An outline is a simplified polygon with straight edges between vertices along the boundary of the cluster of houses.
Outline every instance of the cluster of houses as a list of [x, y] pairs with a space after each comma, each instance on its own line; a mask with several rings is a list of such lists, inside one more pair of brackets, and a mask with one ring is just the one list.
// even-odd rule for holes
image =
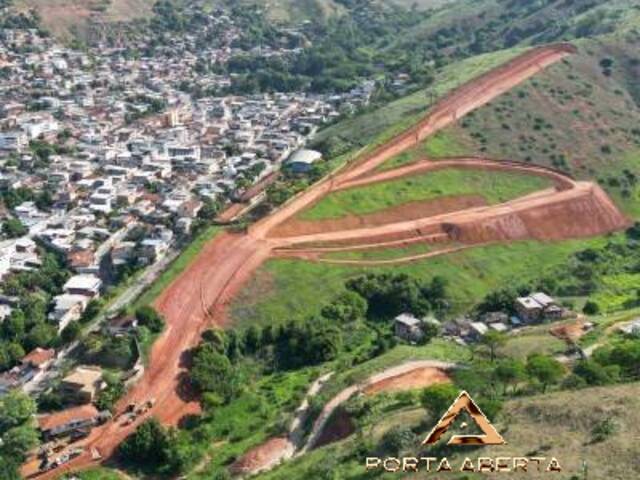
[[410, 342], [418, 342], [424, 335], [424, 322], [436, 322], [445, 336], [452, 338], [460, 343], [475, 342], [490, 331], [495, 331], [505, 333], [513, 329], [528, 325], [565, 318], [575, 314], [559, 305], [555, 299], [542, 292], [537, 292], [526, 296], [516, 298], [513, 305], [513, 314], [501, 311], [483, 313], [476, 318], [465, 316], [448, 321], [441, 324], [433, 318], [419, 319], [405, 312], [394, 319], [394, 332], [397, 337]]
[[[61, 331], [73, 321], [79, 319], [91, 301], [99, 298], [119, 267], [153, 265], [168, 256], [180, 238], [189, 235], [206, 201], [226, 202], [237, 198], [286, 164], [295, 172], [303, 174], [322, 158], [320, 153], [303, 148], [320, 126], [368, 104], [377, 84], [371, 79], [341, 94], [278, 93], [239, 95], [217, 95], [210, 92], [225, 92], [237, 79], [222, 68], [201, 70], [201, 63], [222, 66], [238, 55], [289, 58], [302, 52], [301, 47], [241, 46], [242, 31], [225, 12], [214, 12], [194, 30], [161, 41], [141, 36], [122, 44], [98, 42], [84, 51], [66, 47], [35, 29], [0, 29], [0, 193], [30, 192], [29, 199], [0, 210], [0, 228], [6, 220], [19, 221], [27, 233], [17, 238], [0, 235], [0, 282], [9, 275], [42, 267], [42, 247], [65, 258], [71, 275], [49, 307], [48, 318]], [[17, 387], [32, 394], [34, 384], [43, 378], [46, 390], [55, 376], [64, 399], [77, 406], [37, 418], [44, 438], [49, 440], [86, 430], [108, 418], [108, 413], [98, 411], [93, 403], [105, 385], [100, 367], [78, 366], [60, 376], [54, 349], [35, 348], [10, 370], [0, 373], [0, 396]], [[136, 318], [114, 317], [102, 330], [109, 335], [123, 335], [136, 328]], [[0, 284], [0, 324], [22, 300], [3, 294]], [[152, 54], [133, 57], [127, 54], [131, 47]], [[282, 28], [282, 34], [294, 39], [300, 31]]]
[[[79, 319], [89, 303], [113, 280], [113, 270], [126, 265], [147, 266], [164, 259], [181, 237], [189, 234], [205, 202], [231, 200], [288, 162], [295, 171], [306, 172], [321, 154], [302, 148], [319, 126], [338, 117], [340, 112], [367, 104], [376, 84], [370, 80], [344, 94], [277, 93], [248, 95], [194, 96], [181, 89], [186, 80], [201, 89], [221, 90], [233, 83], [233, 75], [198, 71], [198, 60], [220, 65], [243, 53], [285, 57], [299, 52], [296, 48], [238, 47], [234, 43], [242, 34], [230, 16], [218, 12], [198, 29], [155, 47], [155, 55], [137, 58], [127, 57], [125, 46], [99, 43], [85, 52], [65, 47], [34, 29], [0, 29], [0, 192], [31, 191], [34, 197], [46, 192], [49, 204], [28, 200], [0, 212], [0, 224], [9, 219], [20, 221], [28, 233], [18, 238], [0, 238], [0, 281], [13, 273], [38, 269], [41, 265], [39, 244], [64, 256], [73, 275], [49, 307], [48, 318], [62, 331], [71, 321]], [[0, 294], [0, 322], [7, 318], [21, 299]], [[203, 48], [200, 40], [215, 31], [217, 40]], [[134, 46], [147, 51], [149, 39], [138, 38]]]

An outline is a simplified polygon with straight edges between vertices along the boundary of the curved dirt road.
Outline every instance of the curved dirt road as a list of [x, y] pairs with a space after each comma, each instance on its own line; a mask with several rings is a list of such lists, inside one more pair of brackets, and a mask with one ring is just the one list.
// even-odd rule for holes
[[[150, 413], [164, 423], [174, 425], [186, 416], [199, 412], [199, 405], [184, 383], [189, 350], [196, 345], [203, 330], [213, 324], [224, 327], [224, 310], [236, 291], [271, 254], [275, 248], [290, 246], [302, 242], [322, 241], [323, 236], [284, 238], [269, 238], [270, 231], [288, 218], [312, 204], [339, 184], [344, 184], [372, 171], [380, 164], [455, 121], [468, 112], [481, 106], [576, 50], [571, 45], [559, 44], [531, 49], [501, 66], [467, 83], [437, 103], [429, 114], [416, 126], [406, 131], [365, 155], [352, 166], [311, 187], [269, 216], [250, 227], [247, 234], [223, 233], [206, 245], [196, 258], [174, 282], [165, 290], [154, 304], [166, 319], [167, 327], [153, 347], [147, 369], [140, 383], [134, 386], [118, 404], [117, 411], [121, 413], [129, 403], [156, 398], [156, 404]], [[142, 418], [126, 427], [116, 420], [94, 430], [89, 438], [84, 441], [85, 453], [59, 469], [42, 474], [39, 478], [52, 478], [64, 472], [85, 468], [95, 464], [97, 460], [91, 458], [91, 451], [99, 452], [103, 458], [109, 458], [119, 443], [142, 422]], [[593, 191], [594, 186], [578, 185], [567, 191], [541, 195], [539, 199], [529, 198], [529, 202], [537, 201], [547, 207], [553, 202], [572, 201], [580, 192]], [[488, 209], [475, 209], [459, 213], [460, 219], [471, 223], [479, 216], [491, 221], [497, 213]], [[375, 234], [375, 229], [361, 230], [354, 232], [334, 232], [332, 238], [363, 238]], [[416, 228], [423, 224], [433, 223], [432, 218], [410, 224], [381, 227], [382, 231], [394, 232], [407, 228]], [[531, 208], [525, 204], [514, 203], [502, 207], [506, 214], [512, 213], [514, 208]], [[33, 465], [27, 465], [23, 470], [25, 477], [34, 474]], [[611, 201], [602, 193], [595, 192], [604, 203]]]
[[334, 411], [356, 394], [366, 391], [377, 384], [398, 377], [404, 376], [418, 369], [432, 368], [445, 371], [450, 370], [456, 366], [452, 363], [430, 360], [424, 360], [422, 361], [411, 361], [388, 369], [373, 375], [360, 384], [350, 386], [346, 388], [333, 397], [324, 407], [314, 424], [307, 441], [305, 445], [296, 455], [302, 455], [314, 447], [317, 441]]

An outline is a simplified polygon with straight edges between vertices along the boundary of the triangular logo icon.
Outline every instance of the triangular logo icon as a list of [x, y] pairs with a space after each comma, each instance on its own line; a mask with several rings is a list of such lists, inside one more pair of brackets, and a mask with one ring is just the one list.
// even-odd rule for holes
[[466, 391], [462, 391], [423, 442], [423, 445], [428, 445], [436, 443], [452, 424], [459, 414], [464, 410], [467, 412], [484, 434], [482, 435], [455, 435], [449, 440], [448, 445], [497, 445], [506, 444], [506, 442], [489, 421], [474, 401]]

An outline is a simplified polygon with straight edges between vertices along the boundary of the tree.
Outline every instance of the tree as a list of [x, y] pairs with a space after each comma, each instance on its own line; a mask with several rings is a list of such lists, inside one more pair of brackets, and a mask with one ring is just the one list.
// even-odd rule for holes
[[516, 359], [512, 360], [506, 360], [499, 362], [494, 371], [494, 376], [496, 380], [504, 385], [503, 393], [506, 394], [508, 386], [512, 386], [515, 390], [516, 385], [526, 379], [526, 371], [524, 363]]
[[2, 226], [2, 230], [5, 235], [10, 238], [16, 238], [24, 236], [28, 233], [28, 229], [17, 219], [9, 218], [4, 222]]
[[163, 466], [167, 464], [172, 446], [172, 432], [165, 429], [155, 418], [151, 418], [140, 425], [135, 432], [126, 438], [119, 447], [118, 452], [122, 459], [126, 462], [155, 471], [161, 471]]
[[17, 468], [26, 458], [27, 452], [38, 445], [38, 435], [33, 417], [36, 412], [35, 402], [27, 395], [17, 390], [13, 390], [0, 398], [0, 440], [0, 473], [3, 479], [20, 478], [17, 474]]
[[353, 322], [354, 321], [364, 317], [367, 310], [367, 301], [357, 293], [350, 291], [348, 291], [341, 294], [328, 305], [323, 308], [321, 312], [322, 316], [330, 320], [336, 320], [343, 323]]
[[428, 410], [428, 411], [433, 418], [438, 418], [444, 414], [456, 398], [458, 397], [459, 393], [456, 387], [449, 383], [441, 383], [430, 386], [424, 389], [421, 396], [421, 402], [423, 407]]
[[164, 321], [162, 317], [157, 312], [153, 307], [149, 306], [142, 306], [137, 309], [135, 313], [136, 318], [141, 325], [147, 327], [151, 332], [156, 333], [160, 333], [164, 328]]
[[492, 330], [482, 336], [480, 342], [488, 348], [490, 353], [490, 359], [492, 363], [495, 360], [497, 351], [498, 349], [506, 344], [507, 338], [504, 333]]
[[610, 384], [619, 380], [620, 374], [620, 368], [616, 365], [604, 366], [593, 360], [589, 359], [578, 362], [573, 369], [574, 374], [582, 378], [589, 385], [594, 385], [598, 386]]
[[383, 436], [381, 440], [381, 445], [385, 452], [393, 456], [396, 456], [407, 449], [412, 448], [417, 444], [417, 438], [413, 431], [407, 427], [399, 426], [400, 427], [395, 427], [387, 431]]
[[565, 372], [564, 366], [559, 362], [553, 358], [545, 355], [535, 354], [528, 357], [526, 366], [526, 370], [530, 377], [536, 380], [542, 384], [542, 391], [545, 392], [548, 385], [558, 382], [563, 376]]
[[244, 337], [244, 347], [246, 352], [250, 354], [257, 352], [260, 346], [261, 335], [258, 329], [255, 325], [251, 325], [246, 331]]
[[595, 302], [590, 300], [585, 303], [585, 304], [583, 308], [583, 313], [587, 315], [596, 315], [600, 312], [600, 308], [598, 304]]
[[72, 321], [61, 331], [61, 338], [64, 343], [69, 343], [76, 340], [79, 336], [81, 332], [81, 327], [78, 321]]
[[217, 351], [213, 345], [206, 343], [202, 343], [197, 349], [193, 359], [193, 364], [190, 371], [191, 380], [196, 387], [201, 392], [209, 392], [218, 394], [226, 403], [234, 397], [238, 390], [237, 377], [234, 369], [231, 363], [227, 357]]

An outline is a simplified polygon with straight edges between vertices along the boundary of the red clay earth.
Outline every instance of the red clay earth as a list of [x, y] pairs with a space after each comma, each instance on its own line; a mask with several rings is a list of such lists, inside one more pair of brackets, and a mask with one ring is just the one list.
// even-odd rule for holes
[[270, 467], [280, 459], [282, 450], [288, 448], [292, 448], [288, 439], [284, 437], [274, 437], [262, 444], [251, 449], [239, 459], [231, 465], [230, 470], [234, 475], [238, 475], [255, 474], [262, 470]]
[[322, 432], [319, 436], [313, 448], [318, 448], [346, 438], [355, 432], [355, 425], [349, 414], [341, 407], [338, 407], [333, 413]]
[[409, 372], [385, 379], [379, 382], [367, 386], [364, 390], [365, 395], [373, 395], [382, 392], [392, 392], [403, 391], [422, 388], [438, 383], [450, 382], [450, 378], [444, 370], [432, 367], [424, 367]]
[[588, 332], [585, 320], [583, 319], [579, 319], [574, 322], [562, 325], [555, 326], [549, 329], [551, 334], [571, 345], [575, 344], [578, 340]]
[[[437, 103], [429, 114], [419, 124], [365, 155], [351, 167], [331, 176], [306, 190], [269, 216], [251, 226], [246, 234], [223, 233], [207, 244], [185, 271], [165, 290], [154, 305], [165, 316], [167, 327], [153, 346], [147, 369], [142, 379], [118, 404], [116, 410], [120, 414], [130, 402], [156, 398], [156, 404], [149, 414], [126, 426], [116, 419], [97, 429], [81, 444], [86, 447], [85, 453], [63, 467], [39, 475], [40, 478], [53, 478], [65, 472], [86, 468], [98, 463], [91, 456], [91, 451], [98, 451], [104, 459], [110, 459], [118, 444], [151, 414], [165, 424], [175, 425], [186, 416], [199, 413], [199, 404], [186, 386], [188, 351], [197, 344], [203, 330], [212, 325], [224, 327], [226, 306], [236, 292], [275, 249], [302, 243], [347, 240], [354, 238], [367, 243], [380, 236], [404, 234], [408, 231], [438, 225], [451, 237], [460, 241], [507, 240], [523, 238], [565, 238], [569, 236], [593, 235], [618, 229], [626, 225], [626, 221], [606, 195], [593, 184], [577, 181], [569, 191], [545, 193], [494, 207], [475, 207], [466, 211], [370, 228], [361, 228], [344, 232], [310, 235], [294, 238], [269, 238], [272, 230], [341, 184], [345, 184], [376, 169], [381, 164], [496, 97], [573, 52], [575, 48], [565, 43], [532, 49], [501, 66], [467, 83]], [[25, 476], [37, 475], [32, 461], [22, 470]]]

